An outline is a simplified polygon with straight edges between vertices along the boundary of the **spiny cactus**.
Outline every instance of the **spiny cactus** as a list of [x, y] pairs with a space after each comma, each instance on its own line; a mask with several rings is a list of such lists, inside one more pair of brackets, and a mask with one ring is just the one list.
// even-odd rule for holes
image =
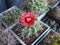
[[46, 36], [39, 44], [44, 45], [60, 45], [60, 37], [59, 33], [55, 32], [56, 31], [53, 31], [49, 32]]
[[34, 36], [38, 36], [38, 32], [39, 30], [43, 30], [43, 27], [40, 23], [40, 21], [36, 21], [34, 26], [32, 26], [29, 28], [24, 28], [22, 31], [21, 35], [27, 38], [34, 35]]
[[2, 18], [3, 22], [4, 22], [9, 26], [16, 22], [21, 15], [22, 12], [24, 12], [19, 10], [21, 9], [19, 9], [15, 7], [16, 8], [12, 8], [12, 9], [8, 11], [3, 13], [4, 17]]
[[17, 43], [17, 41], [11, 32], [7, 30], [3, 30], [5, 29], [2, 27], [0, 29], [0, 45], [16, 45]]
[[29, 3], [28, 3], [31, 7], [31, 11], [37, 14], [38, 15], [45, 11], [47, 8], [47, 1], [45, 0], [29, 0]]

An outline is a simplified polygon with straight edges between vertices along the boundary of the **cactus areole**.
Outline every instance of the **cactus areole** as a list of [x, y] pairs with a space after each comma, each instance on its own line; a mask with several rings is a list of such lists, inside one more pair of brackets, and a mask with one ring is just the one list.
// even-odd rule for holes
[[33, 26], [35, 22], [37, 19], [35, 16], [35, 14], [31, 12], [25, 12], [24, 14], [23, 12], [21, 19], [20, 20], [21, 24], [28, 28], [31, 26]]

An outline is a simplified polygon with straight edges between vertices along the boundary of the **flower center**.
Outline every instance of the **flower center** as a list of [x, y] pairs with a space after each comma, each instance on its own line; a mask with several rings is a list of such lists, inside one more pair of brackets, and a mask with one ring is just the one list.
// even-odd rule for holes
[[31, 22], [32, 18], [31, 20], [31, 17], [27, 17], [25, 21], [28, 23]]

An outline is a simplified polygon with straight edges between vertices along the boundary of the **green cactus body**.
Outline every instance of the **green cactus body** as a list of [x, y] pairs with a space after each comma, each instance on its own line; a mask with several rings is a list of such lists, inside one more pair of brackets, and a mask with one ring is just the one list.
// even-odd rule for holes
[[35, 13], [37, 15], [38, 15], [44, 12], [47, 8], [47, 1], [45, 0], [31, 0], [31, 2], [30, 0], [28, 4], [31, 5], [31, 11]]
[[10, 26], [17, 21], [19, 20], [17, 19], [19, 19], [21, 15], [24, 11], [21, 10], [21, 11], [17, 9], [12, 9], [8, 11], [3, 13], [4, 17], [2, 19], [4, 23], [8, 26]]
[[[43, 30], [41, 28], [44, 28], [41, 26], [40, 21], [37, 21], [35, 22], [34, 26], [31, 26], [30, 28], [26, 28], [22, 26], [20, 24], [18, 24], [18, 28], [20, 28], [18, 30], [20, 29], [20, 32], [22, 30], [21, 35], [22, 35], [27, 38], [31, 36], [38, 36], [38, 32], [39, 30]], [[20, 26], [19, 25], [20, 25]], [[23, 27], [23, 28], [22, 27]], [[22, 29], [21, 29], [22, 28]]]

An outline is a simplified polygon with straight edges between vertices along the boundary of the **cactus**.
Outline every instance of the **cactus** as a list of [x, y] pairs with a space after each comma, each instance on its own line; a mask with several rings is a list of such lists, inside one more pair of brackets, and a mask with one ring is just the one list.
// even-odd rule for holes
[[14, 36], [10, 31], [11, 30], [4, 30], [4, 28], [1, 22], [0, 23], [0, 45], [15, 45], [20, 44], [16, 39]]
[[31, 8], [31, 11], [35, 13], [37, 14], [35, 15], [38, 15], [44, 12], [47, 8], [47, 1], [45, 0], [29, 0], [29, 1], [28, 5], [29, 3], [28, 8], [30, 4]]
[[17, 41], [10, 31], [6, 30], [0, 29], [0, 45], [16, 45], [16, 41]]
[[21, 14], [23, 11], [20, 12], [19, 9], [12, 9], [8, 11], [3, 13], [4, 17], [2, 18], [3, 22], [7, 24], [9, 26], [16, 22], [17, 20], [18, 22], [18, 18], [22, 15]]
[[[28, 37], [35, 35], [33, 36], [38, 36], [38, 32], [39, 30], [43, 30], [43, 27], [40, 23], [40, 21], [36, 21], [34, 25], [35, 26], [32, 26], [28, 28], [25, 27], [21, 28], [23, 27], [19, 24], [18, 25], [18, 30], [23, 32], [20, 33], [22, 34], [21, 35], [27, 38], [30, 38]], [[20, 25], [20, 26], [19, 27], [19, 25]], [[20, 29], [19, 30], [19, 28], [20, 28]], [[22, 31], [21, 29], [22, 28]]]

